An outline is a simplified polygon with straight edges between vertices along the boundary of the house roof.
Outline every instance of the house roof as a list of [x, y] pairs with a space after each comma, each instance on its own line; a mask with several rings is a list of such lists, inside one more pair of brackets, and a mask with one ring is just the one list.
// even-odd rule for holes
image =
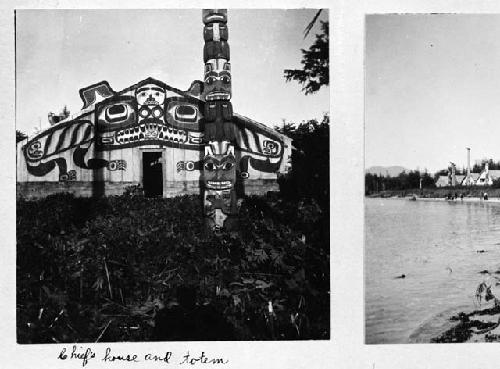
[[500, 177], [500, 170], [489, 170], [489, 174], [492, 178], [496, 178]]
[[252, 126], [265, 132], [268, 133], [279, 136], [284, 142], [286, 140], [291, 141], [291, 140], [288, 136], [284, 135], [273, 129], [265, 125], [245, 116], [235, 113], [233, 113], [233, 117], [235, 120], [237, 124], [242, 124], [248, 126]]
[[[146, 84], [155, 84], [160, 86], [167, 91], [170, 91], [182, 96], [193, 102], [204, 103], [204, 99], [201, 97], [201, 93], [203, 86], [203, 82], [198, 80], [194, 80], [186, 91], [175, 88], [159, 80], [149, 77], [148, 77], [120, 91], [116, 92], [112, 89], [107, 81], [102, 81], [83, 88], [78, 91], [83, 101], [83, 108], [78, 112], [55, 124], [47, 129], [50, 129], [56, 126], [78, 118], [91, 112], [97, 104], [105, 102], [113, 98], [117, 95], [122, 95], [128, 92], [133, 91], [139, 87]], [[256, 121], [245, 116], [234, 113], [233, 116], [237, 124], [241, 124], [249, 128], [254, 128], [279, 137], [285, 142], [290, 142], [291, 140], [288, 136], [284, 135], [262, 123]], [[103, 87], [113, 95], [105, 98], [101, 101], [92, 101], [90, 104], [85, 97], [85, 93], [97, 87]]]
[[448, 185], [448, 176], [439, 176], [436, 182], [436, 185], [440, 185], [444, 186]]
[[118, 92], [117, 94], [123, 94], [127, 92], [133, 91], [139, 87], [146, 84], [156, 84], [164, 88], [165, 90], [174, 92], [182, 96], [190, 98], [194, 98], [199, 101], [205, 101], [199, 97], [201, 91], [199, 91], [200, 87], [204, 83], [198, 80], [193, 81], [187, 91], [183, 91], [177, 88], [171, 86], [159, 80], [149, 77], [142, 80]]

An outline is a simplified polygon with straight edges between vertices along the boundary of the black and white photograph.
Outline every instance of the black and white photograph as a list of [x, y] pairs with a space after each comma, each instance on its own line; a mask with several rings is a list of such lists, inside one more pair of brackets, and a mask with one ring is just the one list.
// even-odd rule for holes
[[[16, 340], [18, 344], [72, 344], [116, 342], [193, 341], [330, 340], [330, 179], [329, 9], [198, 9], [15, 9], [15, 120], [16, 142]], [[130, 361], [118, 355], [115, 359], [107, 352], [110, 361]], [[214, 364], [202, 354], [197, 361]]]
[[365, 343], [370, 344], [439, 343], [479, 343], [500, 342], [500, 147], [496, 139], [500, 134], [499, 116], [500, 76], [500, 14], [461, 14], [443, 13], [439, 14], [375, 14], [366, 16], [365, 61], [365, 196], [364, 204], [365, 234], [364, 256], [365, 274]]
[[500, 1], [448, 0], [291, 0], [279, 1], [141, 0], [5, 0], [0, 7], [0, 120], [5, 133], [0, 148], [0, 219], [2, 226], [2, 254], [0, 258], [0, 368], [55, 369], [167, 368], [362, 369], [492, 369], [498, 367], [500, 335], [500, 144]]

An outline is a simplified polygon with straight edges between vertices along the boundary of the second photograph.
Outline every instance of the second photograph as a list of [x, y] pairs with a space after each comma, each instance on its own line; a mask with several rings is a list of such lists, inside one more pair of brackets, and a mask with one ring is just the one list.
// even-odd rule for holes
[[458, 14], [388, 14], [366, 16], [365, 61], [365, 283], [365, 344], [499, 342], [500, 338], [500, 147], [492, 138], [500, 136], [500, 106], [498, 99], [500, 92], [500, 15]]

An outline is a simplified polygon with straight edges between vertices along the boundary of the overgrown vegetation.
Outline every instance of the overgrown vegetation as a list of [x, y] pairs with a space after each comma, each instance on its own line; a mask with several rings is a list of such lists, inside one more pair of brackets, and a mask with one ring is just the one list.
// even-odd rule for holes
[[160, 308], [171, 308], [178, 304], [178, 289], [188, 287], [194, 288], [197, 306], [209, 306], [225, 318], [234, 331], [234, 340], [294, 339], [329, 339], [329, 225], [327, 216], [313, 198], [297, 201], [284, 200], [276, 196], [244, 198], [240, 214], [242, 227], [239, 233], [204, 233], [198, 196], [148, 200], [142, 197], [119, 197], [92, 199], [76, 198], [69, 195], [57, 195], [35, 201], [17, 200], [17, 323], [18, 343], [121, 341], [146, 341], [154, 339], [155, 319]]
[[298, 198], [307, 198], [316, 200], [324, 212], [329, 212], [329, 127], [330, 119], [328, 115], [325, 115], [320, 123], [314, 119], [298, 124], [286, 124], [282, 127], [275, 127], [276, 130], [292, 138], [294, 150], [292, 152], [292, 171], [279, 179], [281, 194], [286, 198], [292, 200]]

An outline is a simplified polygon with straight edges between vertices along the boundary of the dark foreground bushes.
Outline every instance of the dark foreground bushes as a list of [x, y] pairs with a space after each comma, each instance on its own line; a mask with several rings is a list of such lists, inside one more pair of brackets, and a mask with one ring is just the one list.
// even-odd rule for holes
[[[145, 341], [157, 339], [232, 339], [241, 340], [292, 339], [329, 339], [329, 219], [313, 200], [297, 202], [283, 201], [276, 197], [251, 197], [244, 200], [241, 210], [241, 225], [239, 233], [204, 233], [200, 213], [201, 205], [197, 196], [168, 199], [148, 199], [137, 197], [123, 197], [92, 199], [74, 198], [68, 195], [59, 195], [36, 201], [19, 200], [17, 204], [17, 327], [19, 343], [122, 341]], [[199, 323], [183, 326], [179, 322], [183, 319]], [[204, 326], [204, 335], [196, 334]]]
[[330, 185], [329, 176], [329, 128], [330, 120], [328, 115], [325, 115], [320, 123], [315, 119], [295, 125], [288, 124], [280, 128], [276, 128], [279, 132], [284, 134], [292, 139], [293, 148], [291, 158], [292, 161], [291, 172], [286, 175], [279, 178], [280, 190], [281, 195], [288, 199], [307, 198], [314, 199], [321, 207], [323, 211], [329, 212], [329, 189]]

